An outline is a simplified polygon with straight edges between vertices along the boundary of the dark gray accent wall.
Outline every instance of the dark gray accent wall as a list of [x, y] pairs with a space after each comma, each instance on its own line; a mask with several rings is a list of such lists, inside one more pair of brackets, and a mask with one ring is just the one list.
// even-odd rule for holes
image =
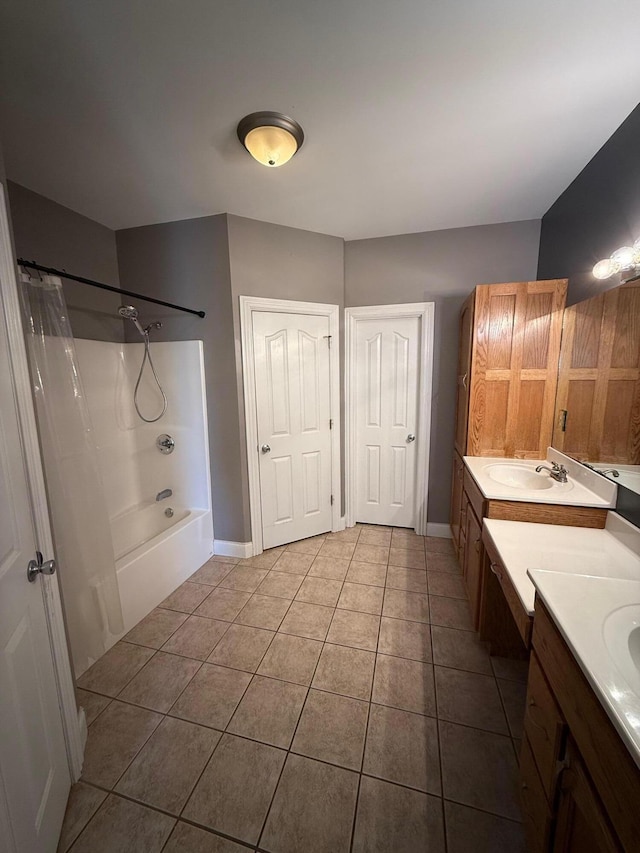
[[538, 270], [538, 278], [569, 277], [569, 305], [619, 284], [617, 277], [601, 282], [592, 276], [592, 268], [597, 261], [608, 256], [620, 246], [633, 244], [640, 234], [640, 105], [628, 117], [545, 214], [542, 221]]
[[[119, 287], [118, 267], [115, 232], [108, 228], [28, 189], [9, 181], [8, 186], [16, 251], [18, 256], [47, 266], [65, 270], [73, 274]], [[117, 295], [63, 279], [63, 286], [74, 337], [113, 341], [123, 341], [123, 324], [116, 311], [122, 300]]]
[[[245, 440], [239, 424], [234, 335], [228, 244], [227, 217], [223, 215], [213, 216], [117, 231], [117, 242], [121, 284], [124, 288], [207, 312], [204, 319], [132, 299], [128, 300], [138, 308], [144, 325], [156, 320], [164, 322], [162, 329], [153, 333], [152, 340], [202, 340], [204, 344], [213, 514], [216, 540], [247, 541], [243, 504], [241, 448]], [[127, 340], [140, 340], [133, 328], [127, 327]]]
[[[241, 471], [245, 525], [245, 541], [251, 539], [248, 484], [248, 468], [245, 435], [244, 402], [240, 342], [239, 295], [325, 303], [344, 307], [344, 242], [341, 238], [229, 215], [229, 248], [237, 372], [237, 387], [240, 427], [242, 432]], [[343, 315], [341, 310], [340, 349], [340, 374], [344, 374]], [[344, 395], [341, 387], [342, 406], [341, 428], [344, 448]]]
[[412, 302], [435, 302], [435, 333], [428, 518], [431, 523], [448, 523], [454, 437], [459, 311], [465, 298], [477, 284], [535, 279], [540, 226], [539, 219], [520, 222], [437, 231], [349, 242], [345, 243], [345, 307]]

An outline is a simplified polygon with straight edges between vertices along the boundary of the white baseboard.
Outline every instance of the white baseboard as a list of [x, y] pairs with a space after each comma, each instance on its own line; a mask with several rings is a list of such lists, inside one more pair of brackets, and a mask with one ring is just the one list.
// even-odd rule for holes
[[226, 556], [243, 559], [251, 557], [253, 553], [253, 547], [251, 542], [241, 542], [221, 540], [216, 539], [214, 542], [214, 555]]
[[447, 524], [441, 523], [433, 523], [427, 522], [427, 536], [452, 539], [451, 527]]

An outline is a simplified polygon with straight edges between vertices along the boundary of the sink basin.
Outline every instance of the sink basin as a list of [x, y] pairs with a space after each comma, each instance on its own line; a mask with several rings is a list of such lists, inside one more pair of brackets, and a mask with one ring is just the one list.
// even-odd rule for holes
[[487, 466], [485, 470], [489, 477], [495, 482], [509, 487], [526, 491], [535, 490], [545, 490], [553, 487], [554, 482], [547, 473], [537, 473], [530, 467], [513, 463], [495, 463]]
[[614, 610], [606, 619], [603, 626], [604, 640], [609, 654], [629, 685], [636, 693], [640, 693], [640, 604], [630, 604]]

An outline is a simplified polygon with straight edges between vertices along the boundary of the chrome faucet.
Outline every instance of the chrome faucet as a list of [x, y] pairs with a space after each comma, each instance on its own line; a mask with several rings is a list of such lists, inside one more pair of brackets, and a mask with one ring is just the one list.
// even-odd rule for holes
[[158, 502], [166, 498], [171, 497], [173, 493], [171, 489], [167, 488], [157, 493], [156, 498], [156, 502]]
[[567, 476], [568, 472], [564, 465], [560, 465], [556, 462], [552, 462], [552, 467], [544, 465], [538, 465], [535, 470], [538, 474], [543, 470], [549, 471], [549, 476], [556, 481], [560, 483], [567, 483], [568, 481]]
[[605, 475], [610, 474], [614, 477], [617, 478], [621, 475], [618, 473], [620, 472], [615, 469], [594, 469], [597, 470], [600, 474]]

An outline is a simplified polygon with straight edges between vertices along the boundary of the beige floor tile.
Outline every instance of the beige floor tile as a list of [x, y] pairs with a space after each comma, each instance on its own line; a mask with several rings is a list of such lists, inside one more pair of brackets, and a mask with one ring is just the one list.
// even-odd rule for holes
[[160, 648], [183, 623], [187, 618], [187, 614], [160, 608], [156, 608], [143, 619], [130, 631], [123, 637], [124, 641], [156, 649]]
[[[441, 799], [378, 779], [363, 776], [361, 782], [352, 853], [436, 853], [444, 853], [445, 847]], [[508, 848], [499, 848], [506, 853]]]
[[94, 692], [110, 696], [116, 696], [123, 688], [142, 668], [155, 653], [152, 649], [131, 644], [120, 641], [108, 651], [77, 680], [78, 687]]
[[435, 716], [436, 712], [433, 665], [402, 658], [378, 654], [377, 658], [372, 695], [372, 702], [426, 715]]
[[424, 551], [418, 550], [394, 547], [392, 546], [389, 553], [389, 564], [406, 568], [421, 569], [426, 569], [426, 561]]
[[353, 542], [358, 541], [361, 532], [360, 528], [352, 527], [346, 528], [340, 531], [326, 533], [326, 538], [328, 541]]
[[307, 602], [293, 601], [280, 627], [278, 632], [319, 640], [325, 640], [335, 608], [319, 605], [306, 603]]
[[453, 553], [453, 546], [451, 546], [451, 553], [433, 552], [427, 550], [426, 554], [427, 560], [427, 568], [430, 570], [443, 572], [460, 575], [463, 573], [457, 558]]
[[471, 619], [470, 608], [467, 600], [458, 599], [441, 596], [430, 596], [429, 602], [430, 610], [430, 621], [432, 625], [438, 625], [444, 627], [454, 628], [462, 630], [473, 631], [474, 629]]
[[519, 681], [525, 683], [528, 679], [529, 663], [528, 659], [524, 660], [511, 659], [492, 656], [491, 661], [492, 668], [496, 678]]
[[389, 549], [392, 539], [392, 533], [389, 531], [373, 529], [364, 529], [360, 534], [358, 541], [358, 543], [363, 545], [378, 546]]
[[353, 560], [350, 564], [346, 577], [346, 582], [358, 583], [377, 586], [384, 587], [386, 579], [387, 566], [377, 564], [361, 562]]
[[205, 660], [209, 655], [217, 643], [230, 626], [228, 622], [205, 618], [200, 616], [192, 615], [184, 623], [163, 646], [163, 651], [169, 653], [183, 656], [200, 660]]
[[185, 818], [206, 826], [251, 844], [257, 843], [287, 752], [254, 741], [225, 734], [200, 779], [183, 812]]
[[448, 853], [496, 853], [496, 851], [504, 851], [510, 853], [526, 853], [527, 849], [522, 824], [451, 802], [445, 801], [444, 805]]
[[427, 536], [425, 540], [425, 545], [427, 553], [439, 553], [447, 555], [453, 555], [454, 553], [453, 541], [449, 538], [439, 537], [431, 537]]
[[107, 796], [107, 792], [94, 787], [83, 782], [76, 782], [71, 789], [58, 844], [57, 853], [66, 853], [75, 840]]
[[211, 832], [196, 827], [181, 821], [178, 821], [162, 853], [247, 853], [247, 847], [235, 843]]
[[318, 577], [343, 581], [347, 573], [350, 563], [349, 559], [343, 559], [335, 557], [318, 556], [314, 561], [308, 573], [308, 577]]
[[416, 550], [422, 552], [425, 550], [425, 537], [420, 536], [411, 531], [401, 531], [394, 529], [391, 540], [391, 547], [409, 550]]
[[476, 633], [432, 625], [431, 630], [432, 638], [434, 663], [440, 666], [450, 667], [488, 675], [492, 674], [489, 655], [485, 645], [479, 639]]
[[205, 663], [170, 710], [171, 715], [190, 721], [222, 730], [226, 727], [242, 697], [251, 679], [251, 674], [233, 669]]
[[526, 697], [527, 687], [525, 683], [521, 682], [498, 679], [497, 684], [500, 692], [510, 731], [512, 737], [518, 739], [522, 738], [526, 703]]
[[420, 593], [427, 593], [427, 573], [423, 570], [389, 565], [387, 571], [386, 587], [390, 588]]
[[237, 561], [229, 562], [216, 562], [207, 563], [199, 569], [190, 577], [189, 581], [207, 585], [216, 586], [231, 572]]
[[509, 734], [506, 720], [495, 679], [491, 676], [436, 666], [435, 671], [438, 711], [438, 718], [502, 734]]
[[382, 653], [425, 662], [432, 662], [432, 650], [430, 628], [428, 624], [383, 617], [381, 623], [378, 646], [378, 652]]
[[354, 698], [365, 700], [369, 700], [371, 691], [375, 661], [375, 653], [368, 651], [344, 646], [334, 645], [326, 643], [323, 648], [312, 684], [314, 688], [340, 694]]
[[337, 607], [341, 609], [373, 614], [374, 615], [381, 615], [384, 593], [383, 588], [375, 586], [345, 582], [342, 589], [338, 602]]
[[194, 612], [197, 608], [210, 593], [211, 589], [210, 585], [199, 584], [188, 581], [177, 588], [173, 593], [160, 603], [159, 607], [181, 612], [190, 613]]
[[318, 556], [333, 558], [346, 559], [351, 560], [356, 546], [356, 541], [341, 541], [327, 539], [318, 552]]
[[311, 682], [322, 648], [322, 643], [315, 640], [279, 633], [274, 638], [258, 669], [258, 674], [308, 686]]
[[335, 607], [337, 603], [342, 587], [342, 581], [307, 576], [304, 580], [296, 596], [296, 600], [316, 604]]
[[310, 689], [295, 735], [291, 751], [354, 770], [360, 771], [364, 747], [368, 714], [368, 703], [333, 693]]
[[315, 556], [325, 541], [325, 536], [317, 536], [291, 543], [286, 546], [286, 552], [290, 553], [307, 554]]
[[264, 579], [258, 588], [257, 593], [264, 595], [268, 595], [288, 599], [293, 599], [303, 580], [303, 576], [288, 573], [278, 572], [272, 569]]
[[219, 584], [220, 588], [234, 589], [246, 592], [253, 593], [265, 578], [269, 570], [237, 565], [232, 570]]
[[256, 593], [252, 596], [236, 618], [236, 623], [259, 628], [276, 631], [280, 625], [290, 605], [290, 600]]
[[515, 820], [520, 820], [520, 811], [517, 800], [517, 765], [511, 739], [504, 736], [446, 722], [439, 721], [444, 798]]
[[327, 636], [327, 642], [372, 651], [376, 651], [380, 621], [380, 617], [371, 614], [346, 610], [336, 610]]
[[358, 543], [352, 556], [353, 560], [360, 562], [370, 563], [384, 565], [388, 564], [389, 548], [383, 546], [362, 544]]
[[146, 853], [160, 853], [175, 823], [175, 819], [141, 805], [111, 794], [106, 800], [81, 834], [73, 847], [73, 853], [123, 853], [123, 851], [138, 851]]
[[271, 569], [284, 552], [284, 547], [279, 547], [264, 551], [262, 554], [243, 560], [239, 561], [239, 565], [247, 566], [255, 568]]
[[397, 709], [373, 704], [370, 711], [363, 767], [364, 773], [437, 795], [441, 795], [440, 762], [438, 744], [437, 723], [434, 718]]
[[429, 623], [429, 610], [428, 595], [423, 593], [406, 592], [408, 591], [386, 588], [383, 607], [383, 616], [412, 621]]
[[197, 610], [195, 615], [232, 622], [251, 597], [249, 593], [241, 591], [225, 589], [218, 587], [213, 590], [209, 596]]
[[262, 629], [233, 623], [208, 658], [209, 662], [250, 672], [256, 671], [275, 633]]
[[300, 685], [255, 675], [227, 728], [230, 733], [240, 735], [272, 745], [288, 749], [290, 745], [307, 693], [307, 688]]
[[114, 700], [109, 706], [89, 728], [85, 752], [82, 776], [83, 780], [110, 789], [117, 781], [132, 760], [162, 720], [161, 715], [145, 709]]
[[91, 725], [98, 716], [111, 701], [108, 697], [99, 694], [86, 691], [76, 688], [76, 699], [79, 708], [83, 708], [85, 712], [87, 726]]
[[214, 555], [209, 558], [208, 563], [226, 563], [234, 565], [240, 562], [240, 558], [223, 555]]
[[429, 594], [435, 596], [447, 596], [452, 598], [467, 599], [468, 597], [463, 578], [461, 576], [450, 573], [431, 571], [427, 571]]
[[310, 568], [312, 563], [315, 558], [315, 554], [287, 550], [280, 557], [277, 562], [273, 567], [274, 570], [280, 572], [301, 575], [306, 575]]
[[178, 719], [166, 716], [119, 781], [115, 788], [117, 792], [175, 815], [179, 814], [221, 736], [219, 732]]
[[289, 754], [261, 840], [261, 847], [275, 853], [300, 853], [305, 850], [317, 853], [349, 853], [351, 835], [357, 795], [358, 777], [356, 773], [296, 755]]
[[159, 651], [132, 680], [119, 695], [122, 700], [154, 710], [165, 714], [199, 669], [201, 662]]

